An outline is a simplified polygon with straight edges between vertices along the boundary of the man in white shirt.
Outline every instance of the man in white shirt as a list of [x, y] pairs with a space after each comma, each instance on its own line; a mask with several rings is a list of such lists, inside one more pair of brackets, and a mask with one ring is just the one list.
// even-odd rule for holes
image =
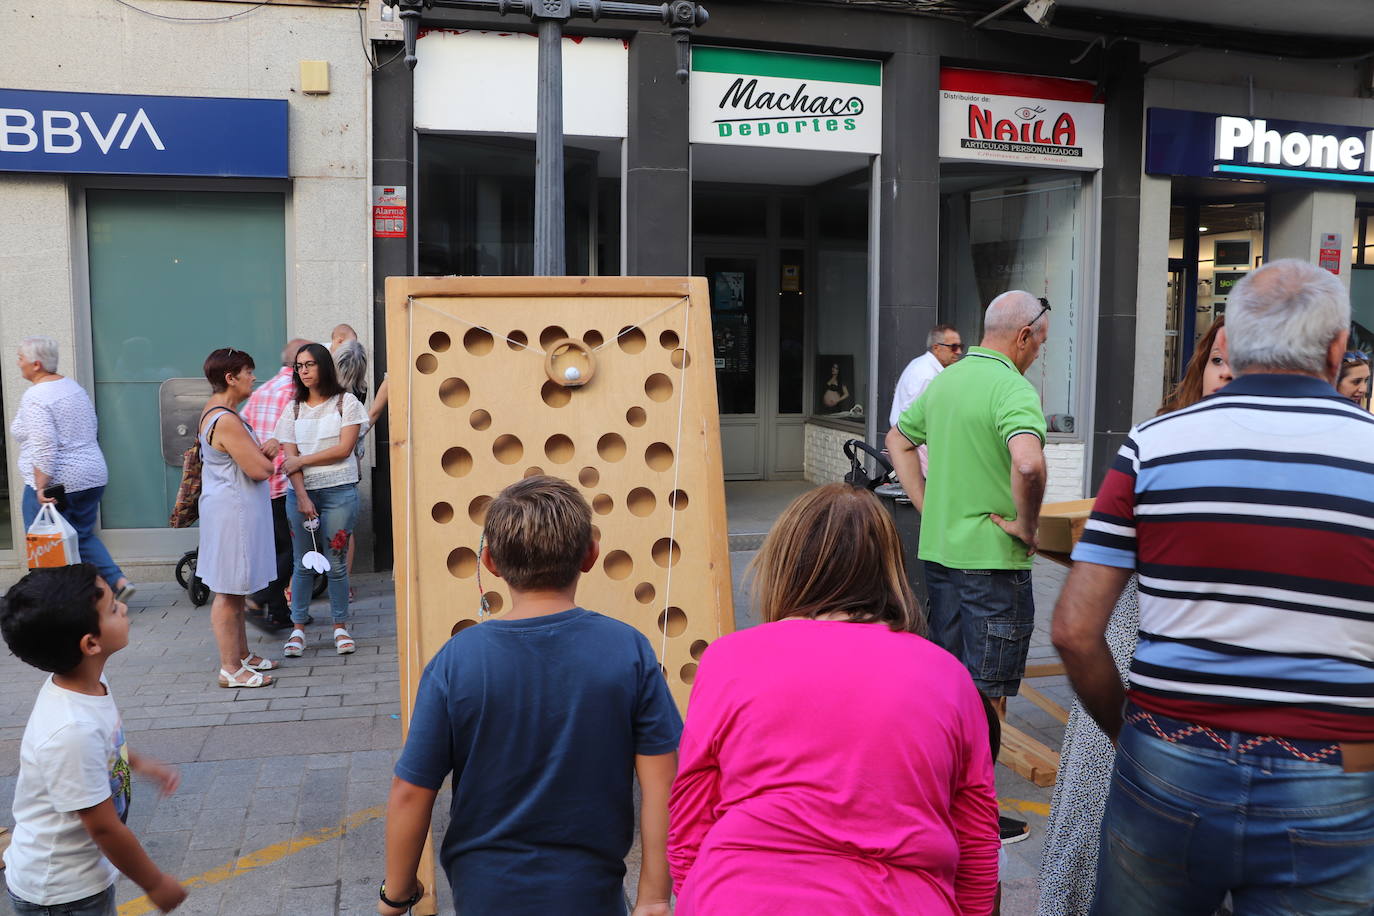
[[[927, 337], [927, 351], [907, 364], [896, 385], [889, 421], [891, 426], [895, 427], [901, 414], [921, 395], [934, 377], [962, 356], [963, 346], [959, 332], [949, 324], [939, 324], [932, 328]], [[927, 465], [926, 449], [923, 444], [918, 451], [924, 472]]]

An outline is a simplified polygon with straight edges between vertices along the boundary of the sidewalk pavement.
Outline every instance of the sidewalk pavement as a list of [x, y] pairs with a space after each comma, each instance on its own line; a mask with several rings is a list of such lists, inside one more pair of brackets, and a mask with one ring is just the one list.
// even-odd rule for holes
[[[177, 794], [160, 800], [151, 784], [136, 776], [129, 824], [158, 864], [192, 886], [189, 899], [177, 912], [189, 916], [318, 916], [374, 913], [383, 864], [383, 813], [400, 739], [393, 594], [389, 574], [354, 576], [357, 592], [351, 628], [359, 647], [353, 656], [337, 656], [329, 640], [326, 603], [317, 601], [307, 650], [301, 659], [285, 659], [276, 686], [258, 690], [228, 690], [216, 686], [217, 657], [206, 607], [194, 608], [175, 583], [144, 584], [131, 603], [131, 642], [106, 669], [132, 748], [179, 766], [183, 782]], [[1050, 793], [999, 766], [998, 785], [1004, 808], [1031, 821], [1031, 838], [1008, 848], [1002, 912], [1008, 916], [1034, 914], [1036, 871]], [[36, 692], [45, 676], [0, 649], [0, 826], [12, 826], [11, 802], [17, 774], [19, 744]], [[1047, 626], [1059, 577], [1037, 565], [1037, 621], [1031, 660], [1052, 658]], [[1019, 697], [1010, 703], [1009, 720], [1055, 749], [1063, 726]], [[118, 889], [119, 916], [142, 916], [156, 911], [130, 882], [122, 880]], [[249, 626], [252, 650], [278, 660], [286, 632], [269, 636]], [[1035, 685], [1067, 705], [1068, 689], [1061, 678], [1040, 679]], [[441, 837], [447, 822], [447, 788], [436, 803], [435, 835]], [[447, 882], [438, 877], [440, 913], [453, 913]], [[632, 896], [638, 873], [637, 848], [631, 855], [626, 885]], [[748, 554], [732, 554], [738, 576]], [[736, 617], [748, 623], [749, 609], [741, 605]]]

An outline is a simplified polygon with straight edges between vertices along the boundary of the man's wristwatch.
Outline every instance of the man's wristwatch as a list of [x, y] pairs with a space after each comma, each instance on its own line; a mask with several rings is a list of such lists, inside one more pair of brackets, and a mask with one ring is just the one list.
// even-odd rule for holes
[[408, 910], [415, 906], [422, 899], [424, 892], [423, 886], [417, 882], [415, 891], [411, 897], [404, 901], [391, 900], [387, 895], [385, 881], [380, 885], [379, 892], [379, 897], [381, 902], [391, 907]]

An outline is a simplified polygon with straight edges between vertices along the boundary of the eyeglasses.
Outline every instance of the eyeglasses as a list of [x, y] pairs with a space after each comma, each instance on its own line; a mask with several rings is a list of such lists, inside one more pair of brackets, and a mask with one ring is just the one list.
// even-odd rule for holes
[[1371, 358], [1367, 354], [1357, 351], [1347, 351], [1343, 357], [1343, 363], [1369, 362]]
[[306, 369], [310, 369], [314, 368], [318, 365], [317, 361], [311, 360], [313, 361], [302, 362], [298, 362], [293, 365], [293, 368], [298, 372]]
[[1051, 305], [1045, 297], [1038, 297], [1038, 301], [1042, 307], [1041, 311], [1037, 314], [1027, 326], [1028, 327], [1033, 327], [1039, 319], [1051, 310]]
[[945, 347], [956, 353], [963, 351], [963, 344], [961, 343], [948, 344], [944, 343], [936, 343], [931, 345], [934, 347]]

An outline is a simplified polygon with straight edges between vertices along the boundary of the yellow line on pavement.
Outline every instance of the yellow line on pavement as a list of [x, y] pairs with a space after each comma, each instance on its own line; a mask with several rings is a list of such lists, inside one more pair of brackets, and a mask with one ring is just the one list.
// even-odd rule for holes
[[[189, 892], [229, 880], [249, 871], [273, 864], [299, 851], [336, 839], [366, 823], [384, 816], [385, 806], [379, 805], [349, 814], [333, 827], [323, 828], [252, 852], [182, 882]], [[158, 908], [144, 895], [118, 907], [118, 916], [142, 916], [158, 912]]]
[[1033, 813], [1048, 818], [1050, 811], [1049, 803], [1031, 801], [1009, 798], [999, 798], [999, 805], [1005, 807], [1028, 813]]

